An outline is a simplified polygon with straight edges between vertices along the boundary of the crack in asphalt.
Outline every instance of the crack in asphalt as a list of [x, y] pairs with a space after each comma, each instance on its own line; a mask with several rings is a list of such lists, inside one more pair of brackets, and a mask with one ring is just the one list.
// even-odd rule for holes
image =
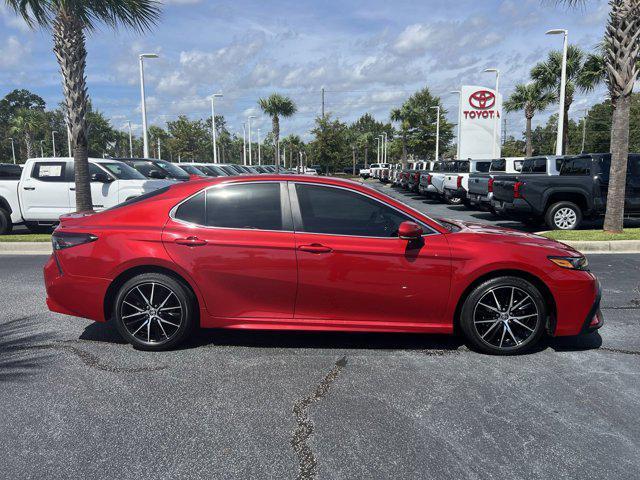
[[307, 442], [314, 431], [314, 425], [308, 415], [308, 410], [311, 405], [317, 402], [327, 394], [332, 384], [347, 364], [347, 357], [343, 356], [335, 364], [331, 370], [317, 386], [311, 394], [295, 403], [293, 408], [293, 412], [296, 419], [296, 428], [292, 431], [291, 445], [298, 458], [299, 468], [297, 478], [299, 480], [310, 480], [316, 477], [317, 460], [311, 448]]
[[162, 365], [151, 367], [135, 367], [131, 368], [125, 367], [119, 367], [103, 363], [98, 356], [75, 346], [67, 344], [77, 341], [67, 341], [64, 343], [56, 343], [33, 345], [21, 347], [18, 350], [56, 350], [71, 353], [80, 359], [88, 367], [103, 371], [115, 373], [137, 373], [158, 371], [168, 369], [168, 365]]
[[606, 347], [600, 347], [599, 350], [608, 351], [608, 352], [625, 354], [632, 355], [640, 355], [640, 351], [621, 349]]

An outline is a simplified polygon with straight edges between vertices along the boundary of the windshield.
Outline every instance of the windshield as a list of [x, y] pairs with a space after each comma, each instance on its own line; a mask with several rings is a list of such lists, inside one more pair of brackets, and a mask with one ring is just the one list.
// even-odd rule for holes
[[203, 171], [196, 167], [192, 165], [180, 164], [180, 168], [189, 174], [203, 176], [206, 174]]
[[101, 163], [103, 162], [97, 164], [106, 169], [118, 179], [121, 180], [146, 180], [145, 176], [130, 166], [123, 163]]
[[169, 173], [171, 177], [178, 179], [188, 179], [190, 175], [177, 166], [169, 162], [161, 161], [155, 161], [154, 164]]

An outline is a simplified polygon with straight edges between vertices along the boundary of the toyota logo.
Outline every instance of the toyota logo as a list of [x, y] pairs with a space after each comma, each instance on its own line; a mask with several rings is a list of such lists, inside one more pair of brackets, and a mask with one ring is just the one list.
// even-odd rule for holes
[[472, 94], [469, 98], [469, 102], [472, 107], [478, 109], [488, 109], [494, 106], [496, 101], [495, 94], [490, 91], [486, 90], [481, 90]]

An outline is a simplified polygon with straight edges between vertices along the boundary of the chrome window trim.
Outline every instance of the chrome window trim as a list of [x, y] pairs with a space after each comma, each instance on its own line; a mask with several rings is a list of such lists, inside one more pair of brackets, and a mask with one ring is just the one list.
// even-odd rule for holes
[[[291, 203], [295, 203], [296, 207], [300, 214], [297, 193], [295, 190], [295, 185], [309, 185], [340, 189], [356, 193], [373, 200], [406, 216], [415, 222], [431, 231], [431, 233], [423, 233], [422, 237], [432, 236], [440, 233], [422, 221], [417, 219], [411, 215], [366, 193], [346, 187], [327, 184], [314, 182], [301, 182], [293, 180], [288, 182], [294, 185], [293, 193], [294, 191], [295, 201], [293, 198]], [[385, 237], [358, 235], [352, 235], [328, 233], [313, 232], [295, 231], [296, 234], [305, 234], [320, 235], [335, 236], [357, 238], [367, 238], [393, 240], [398, 240], [400, 237]]]

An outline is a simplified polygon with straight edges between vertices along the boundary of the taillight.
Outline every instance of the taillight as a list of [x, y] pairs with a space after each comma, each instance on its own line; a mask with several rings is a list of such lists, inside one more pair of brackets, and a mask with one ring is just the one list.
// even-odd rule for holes
[[431, 184], [432, 182], [432, 175], [430, 174], [428, 175], [427, 176], [427, 184]]
[[462, 176], [458, 176], [457, 179], [457, 188], [461, 188], [462, 186], [462, 182], [463, 178]]
[[53, 250], [60, 250], [96, 241], [98, 237], [94, 235], [90, 234], [66, 232], [61, 232], [55, 231], [52, 236]]
[[490, 178], [488, 181], [488, 192], [493, 192], [494, 178]]
[[414, 176], [414, 180], [417, 180], [415, 181], [419, 180], [419, 173], [414, 173], [413, 178]]
[[519, 182], [515, 182], [513, 189], [513, 197], [516, 198], [523, 198], [522, 193], [520, 190], [524, 184], [523, 182], [517, 181]]

